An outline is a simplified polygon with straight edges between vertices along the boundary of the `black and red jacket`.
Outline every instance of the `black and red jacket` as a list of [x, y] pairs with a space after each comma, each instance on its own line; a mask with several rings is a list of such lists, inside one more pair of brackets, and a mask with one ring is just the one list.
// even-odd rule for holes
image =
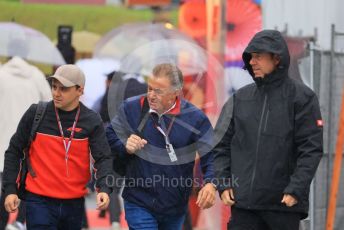
[[[29, 152], [29, 158], [36, 177], [32, 177], [29, 172], [26, 181], [26, 190], [39, 195], [55, 198], [64, 199], [80, 198], [87, 194], [86, 185], [90, 179], [90, 163], [92, 158], [96, 172], [97, 186], [101, 192], [111, 193], [111, 189], [106, 184], [106, 177], [112, 173], [112, 160], [111, 153], [106, 138], [102, 122], [100, 116], [80, 103], [80, 114], [72, 141], [68, 156], [67, 163], [65, 159], [66, 154], [62, 138], [59, 130], [53, 102], [51, 101], [47, 106], [46, 112], [37, 131], [36, 136], [31, 145]], [[23, 150], [28, 144], [29, 137], [36, 109], [38, 104], [33, 104], [26, 112], [23, 116], [19, 124], [16, 132], [11, 139], [9, 147], [5, 153], [5, 159], [3, 179], [3, 183], [5, 194], [16, 194], [17, 190], [16, 180], [20, 169], [20, 160], [23, 156]], [[66, 111], [58, 110], [59, 115], [62, 125], [65, 138], [68, 141], [77, 111], [77, 107], [74, 111]]]

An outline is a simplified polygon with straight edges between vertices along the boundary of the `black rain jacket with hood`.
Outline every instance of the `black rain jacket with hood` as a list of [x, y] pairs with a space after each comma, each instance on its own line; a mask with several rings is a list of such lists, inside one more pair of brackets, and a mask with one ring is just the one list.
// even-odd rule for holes
[[[246, 68], [256, 82], [239, 89], [232, 99], [232, 103], [226, 103], [219, 120], [216, 131], [223, 129], [223, 134], [214, 150], [215, 154], [215, 168], [218, 181], [218, 187], [220, 194], [227, 188], [233, 188], [236, 207], [254, 210], [270, 210], [300, 212], [303, 218], [307, 217], [309, 200], [308, 200], [310, 185], [322, 156], [323, 152], [323, 135], [322, 120], [317, 97], [314, 92], [303, 84], [288, 77], [288, 71], [290, 59], [286, 43], [279, 31], [265, 30], [256, 34], [248, 45], [243, 54], [243, 60]], [[255, 52], [266, 52], [279, 55], [280, 63], [274, 71], [263, 78], [255, 78], [250, 62], [251, 56]], [[288, 207], [280, 202], [284, 194], [291, 194], [299, 201], [294, 207]], [[232, 109], [228, 117], [226, 115], [230, 104]], [[227, 121], [228, 128], [222, 123]]]

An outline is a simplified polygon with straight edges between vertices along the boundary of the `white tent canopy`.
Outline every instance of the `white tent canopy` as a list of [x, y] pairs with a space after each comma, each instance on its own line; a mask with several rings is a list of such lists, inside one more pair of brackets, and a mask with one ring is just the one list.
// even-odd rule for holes
[[[285, 26], [288, 25], [288, 36], [313, 36], [315, 28], [317, 28], [318, 37], [317, 44], [323, 49], [328, 50], [330, 49], [331, 33], [331, 24], [335, 24], [337, 32], [338, 31], [344, 32], [344, 22], [343, 17], [344, 1], [340, 0], [301, 0], [303, 1], [295, 0], [262, 0], [263, 20], [263, 27], [267, 29], [273, 29], [284, 30]], [[344, 45], [341, 47], [336, 47], [343, 50]]]

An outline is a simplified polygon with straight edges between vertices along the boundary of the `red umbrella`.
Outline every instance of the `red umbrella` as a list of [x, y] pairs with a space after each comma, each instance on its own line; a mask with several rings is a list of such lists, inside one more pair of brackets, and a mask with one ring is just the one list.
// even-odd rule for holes
[[227, 0], [227, 13], [226, 17], [227, 25], [227, 33], [226, 56], [226, 61], [232, 61], [241, 60], [242, 53], [246, 47], [248, 43], [254, 35], [256, 33], [262, 29], [262, 18], [261, 11], [258, 5], [250, 0]]
[[201, 37], [206, 35], [206, 6], [205, 2], [195, 1], [185, 2], [180, 8], [179, 13], [179, 28], [186, 33], [192, 37], [195, 38]]
[[[258, 5], [251, 0], [227, 0], [226, 21], [227, 25], [226, 52], [226, 61], [234, 61], [241, 60], [241, 56], [243, 51], [254, 34], [262, 29], [262, 18], [261, 11]], [[190, 1], [185, 3], [180, 7], [179, 16], [179, 28], [194, 38], [201, 38], [206, 36], [206, 6], [205, 2], [199, 1]]]

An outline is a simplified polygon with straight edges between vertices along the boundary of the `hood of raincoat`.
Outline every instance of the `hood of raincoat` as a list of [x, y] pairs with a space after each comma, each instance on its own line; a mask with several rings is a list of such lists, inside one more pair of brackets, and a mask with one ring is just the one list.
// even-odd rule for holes
[[[273, 82], [277, 82], [286, 77], [288, 77], [288, 71], [290, 63], [290, 56], [289, 52], [288, 47], [285, 40], [280, 32], [275, 30], [264, 30], [257, 33], [251, 40], [246, 48], [243, 53], [242, 58], [244, 62], [244, 67], [251, 75], [258, 86], [264, 84], [269, 84]], [[254, 77], [254, 74], [251, 66], [249, 63], [251, 59], [251, 53], [270, 53], [278, 55], [280, 58], [280, 62], [276, 69], [271, 73], [267, 75], [263, 78], [258, 78]]]

